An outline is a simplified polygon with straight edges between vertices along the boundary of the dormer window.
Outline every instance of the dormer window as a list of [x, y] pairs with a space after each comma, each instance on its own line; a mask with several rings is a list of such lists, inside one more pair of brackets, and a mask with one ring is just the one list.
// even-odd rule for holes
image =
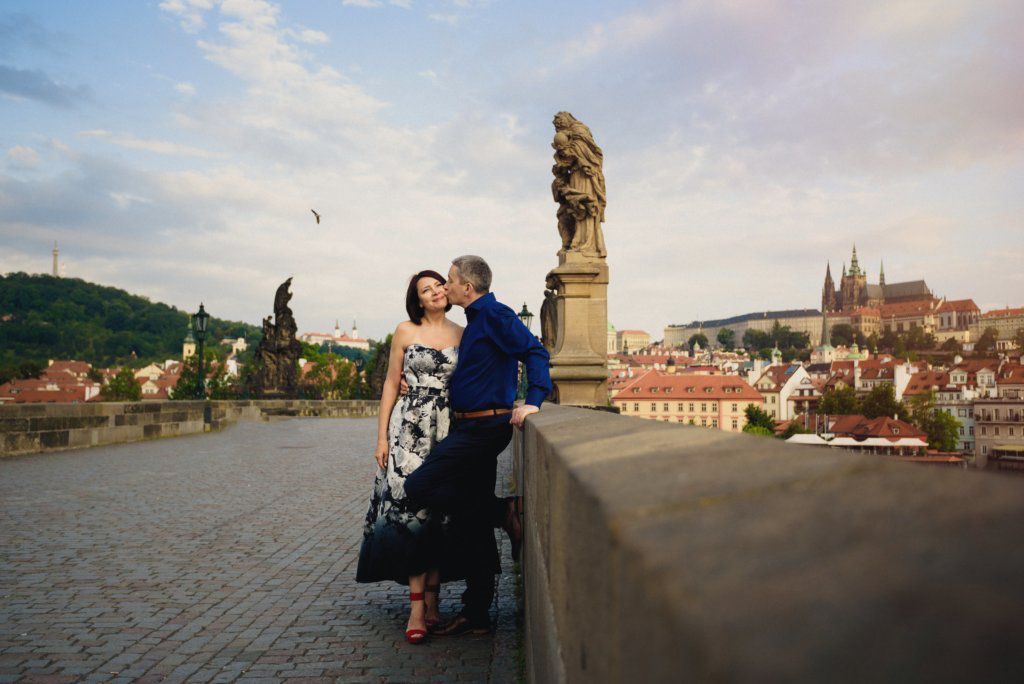
[[899, 427], [895, 426], [893, 426], [892, 429], [892, 433], [895, 435], [899, 435], [900, 431]]

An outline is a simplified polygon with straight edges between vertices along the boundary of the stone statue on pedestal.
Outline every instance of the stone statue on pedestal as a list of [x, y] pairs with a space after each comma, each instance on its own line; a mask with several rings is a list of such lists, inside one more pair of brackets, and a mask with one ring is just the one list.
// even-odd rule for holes
[[607, 405], [607, 291], [609, 270], [605, 260], [607, 255], [601, 225], [605, 218], [606, 195], [602, 152], [589, 128], [566, 111], [554, 116], [554, 157], [552, 195], [559, 206], [556, 215], [561, 244], [558, 254], [559, 265], [547, 274], [545, 297], [541, 310], [542, 341], [551, 354], [551, 377], [555, 387], [554, 394], [558, 403], [582, 406]]
[[591, 258], [603, 258], [607, 256], [601, 225], [604, 221], [606, 201], [605, 181], [603, 173], [603, 152], [596, 143], [589, 128], [567, 112], [558, 112], [553, 121], [556, 130], [552, 146], [555, 150], [552, 189], [553, 198], [560, 205], [557, 213], [559, 233], [562, 241], [560, 256], [572, 251]]
[[287, 305], [293, 295], [289, 291], [292, 278], [289, 278], [279, 286], [275, 295], [274, 308], [274, 323], [269, 315], [262, 321], [263, 336], [256, 350], [256, 371], [252, 377], [251, 390], [257, 395], [267, 397], [294, 397], [297, 384], [297, 362], [301, 352], [301, 346], [296, 338], [297, 326], [291, 310]]

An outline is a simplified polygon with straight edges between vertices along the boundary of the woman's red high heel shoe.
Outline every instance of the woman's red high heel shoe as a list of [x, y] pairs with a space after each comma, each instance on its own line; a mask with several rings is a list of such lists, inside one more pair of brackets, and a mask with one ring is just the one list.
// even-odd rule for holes
[[[415, 628], [405, 630], [405, 636], [408, 643], [413, 644], [420, 644], [425, 640], [427, 633], [424, 629]], [[424, 601], [424, 594], [421, 592], [411, 592], [409, 596], [411, 602], [420, 601]]]

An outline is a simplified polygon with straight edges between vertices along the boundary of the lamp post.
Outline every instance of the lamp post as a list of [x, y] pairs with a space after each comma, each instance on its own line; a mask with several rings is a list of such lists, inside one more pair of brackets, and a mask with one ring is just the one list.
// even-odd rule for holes
[[[526, 368], [524, 364], [520, 364], [520, 379], [517, 391], [517, 399], [524, 400], [527, 392], [528, 384]], [[529, 331], [530, 329], [534, 315], [529, 311], [525, 302], [524, 303], [522, 309], [517, 315]]]
[[192, 326], [193, 332], [198, 344], [198, 366], [197, 399], [205, 399], [205, 382], [203, 366], [204, 346], [208, 323], [210, 316], [205, 310], [202, 302], [199, 311], [192, 316]]

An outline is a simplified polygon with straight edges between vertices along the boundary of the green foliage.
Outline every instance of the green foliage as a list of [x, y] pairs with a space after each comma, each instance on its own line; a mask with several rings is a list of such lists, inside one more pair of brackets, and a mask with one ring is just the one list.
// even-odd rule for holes
[[141, 386], [135, 378], [133, 370], [128, 367], [124, 367], [113, 377], [107, 385], [101, 388], [100, 395], [105, 401], [140, 401], [142, 392]]
[[[82, 360], [100, 367], [123, 365], [130, 361], [142, 364], [179, 357], [182, 343], [190, 323], [190, 313], [117, 289], [75, 279], [20, 273], [11, 273], [0, 277], [0, 319], [9, 314], [11, 318], [0, 322], [0, 368], [14, 366], [25, 361], [33, 361], [44, 365], [49, 358]], [[218, 342], [225, 337], [244, 337], [251, 348], [258, 342], [262, 334], [258, 327], [249, 324], [210, 318], [207, 347], [226, 351]]]
[[690, 337], [687, 344], [691, 351], [694, 349], [695, 344], [699, 344], [702, 349], [707, 349], [708, 345], [708, 338], [702, 333], [696, 333]]
[[1014, 343], [1018, 350], [1024, 350], [1024, 328], [1021, 328], [1016, 331], [1014, 338]]
[[750, 434], [767, 437], [774, 437], [774, 432], [770, 429], [762, 426], [749, 424], [743, 427], [743, 432]]
[[[231, 399], [240, 397], [242, 393], [242, 384], [235, 378], [228, 376], [226, 364], [217, 358], [217, 351], [209, 349], [204, 349], [203, 375], [206, 379], [204, 387], [204, 397], [211, 399]], [[182, 372], [171, 394], [171, 399], [189, 401], [199, 399], [198, 394], [199, 389], [198, 384], [199, 372], [198, 355], [194, 355], [183, 363]], [[217, 366], [213, 367], [216, 360]]]
[[42, 373], [44, 369], [44, 365], [38, 362], [32, 361], [23, 361], [23, 362], [7, 366], [0, 368], [0, 384], [3, 384], [13, 379], [25, 379], [38, 378]]
[[325, 354], [319, 359], [303, 380], [301, 389], [303, 397], [317, 399], [344, 399], [353, 398], [359, 385], [355, 364], [347, 359], [331, 354]]
[[799, 421], [792, 420], [778, 437], [784, 440], [789, 438], [796, 434], [810, 434], [812, 431], [804, 427]]
[[861, 413], [861, 404], [853, 387], [842, 385], [825, 391], [819, 403], [817, 410], [817, 414], [838, 415], [849, 415]]
[[795, 358], [801, 350], [810, 348], [810, 339], [807, 333], [793, 332], [789, 326], [782, 326], [776, 320], [770, 332], [764, 332], [752, 329], [745, 330], [742, 340], [744, 347], [753, 351], [764, 358], [770, 358], [770, 353], [764, 356], [763, 352], [777, 347], [784, 352], [789, 349], [793, 350], [791, 358]]
[[944, 452], [958, 452], [960, 423], [954, 416], [944, 411], [937, 409], [935, 405], [935, 393], [931, 392], [925, 395], [920, 395], [911, 400], [911, 421], [922, 430], [927, 433], [929, 447]]
[[835, 346], [850, 346], [854, 341], [856, 332], [852, 325], [845, 323], [840, 323], [830, 327], [830, 331], [831, 343]]
[[995, 327], [986, 327], [977, 341], [974, 348], [976, 352], [988, 352], [995, 349], [998, 331]]
[[882, 416], [895, 417], [901, 420], [909, 420], [909, 415], [905, 406], [900, 402], [896, 400], [894, 386], [888, 382], [874, 386], [861, 402], [861, 412], [868, 420]]
[[755, 427], [762, 427], [768, 429], [771, 434], [774, 427], [774, 420], [771, 415], [760, 407], [754, 404], [748, 404], [744, 411], [747, 421], [744, 431], [750, 431], [746, 428]]
[[963, 352], [963, 347], [961, 343], [954, 337], [950, 337], [942, 344], [941, 348], [943, 351], [959, 353]]
[[719, 344], [726, 350], [731, 350], [735, 347], [736, 337], [735, 331], [729, 328], [723, 328], [718, 331], [716, 338]]

